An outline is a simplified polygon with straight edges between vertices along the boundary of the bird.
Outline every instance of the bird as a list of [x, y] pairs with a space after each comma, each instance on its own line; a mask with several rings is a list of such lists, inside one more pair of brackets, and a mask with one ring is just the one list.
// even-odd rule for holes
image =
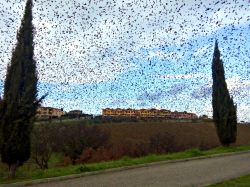
[[[154, 102], [162, 102], [161, 106], [168, 107], [168, 101], [173, 96], [182, 98], [187, 97], [199, 103], [198, 90], [204, 91], [203, 97], [208, 100], [209, 90], [206, 77], [211, 77], [210, 67], [211, 65], [214, 40], [218, 39], [220, 45], [223, 49], [223, 59], [225, 59], [225, 67], [229, 77], [240, 76], [239, 87], [250, 90], [248, 83], [250, 74], [248, 65], [249, 60], [249, 27], [250, 17], [247, 13], [250, 9], [249, 3], [232, 1], [220, 1], [216, 0], [207, 2], [200, 0], [189, 1], [185, 0], [176, 1], [156, 0], [143, 1], [105, 0], [98, 1], [94, 0], [83, 1], [75, 0], [53, 0], [49, 1], [35, 0], [33, 8], [33, 22], [35, 34], [34, 43], [39, 80], [39, 94], [51, 92], [46, 99], [55, 107], [73, 109], [63, 101], [67, 99], [72, 99], [87, 112], [99, 113], [103, 106], [109, 106], [118, 107], [119, 101], [133, 100], [134, 103], [124, 102], [124, 108], [143, 104], [149, 107], [156, 106]], [[1, 77], [5, 76], [7, 65], [11, 58], [11, 54], [16, 42], [16, 33], [20, 25], [25, 4], [25, 0], [8, 0], [0, 3], [0, 29], [1, 35], [0, 42], [1, 50], [0, 57]], [[231, 90], [237, 100], [238, 107], [244, 107], [244, 100], [249, 99], [246, 95], [240, 99], [241, 93]], [[189, 106], [188, 102], [178, 98], [173, 105], [185, 106]], [[142, 101], [140, 96], [146, 93], [152, 97], [146, 97]], [[210, 106], [195, 106], [200, 111]], [[192, 77], [191, 75], [201, 73], [204, 77]], [[1, 84], [3, 88], [3, 79]]]

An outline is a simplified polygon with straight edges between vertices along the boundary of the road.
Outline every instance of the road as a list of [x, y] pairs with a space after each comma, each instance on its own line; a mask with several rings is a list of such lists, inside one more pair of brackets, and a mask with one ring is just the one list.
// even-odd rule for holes
[[181, 162], [162, 164], [156, 164], [151, 166], [135, 168], [122, 171], [118, 171], [105, 173], [67, 180], [60, 181], [40, 184], [34, 186], [41, 187], [110, 187], [154, 187], [183, 187], [189, 187], [204, 186], [208, 184], [212, 184], [218, 182], [233, 178], [250, 173], [250, 153], [244, 153], [242, 154], [232, 155], [223, 157], [219, 157], [202, 159]]

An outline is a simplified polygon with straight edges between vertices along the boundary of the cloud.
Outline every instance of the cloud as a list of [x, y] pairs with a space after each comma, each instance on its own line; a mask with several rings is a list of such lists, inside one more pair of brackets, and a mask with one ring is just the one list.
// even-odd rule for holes
[[158, 101], [162, 99], [166, 96], [166, 92], [161, 90], [162, 91], [158, 90], [160, 91], [154, 92], [146, 91], [142, 93], [142, 94], [137, 97], [137, 100], [142, 101], [147, 101], [154, 102]]
[[117, 107], [122, 107], [128, 105], [128, 102], [125, 100], [120, 99], [118, 100], [114, 100], [108, 104], [108, 106]]
[[176, 52], [171, 52], [167, 53], [163, 51], [149, 51], [148, 54], [147, 58], [149, 59], [156, 58], [160, 59], [161, 60], [166, 60], [170, 61], [175, 60], [180, 60], [182, 57], [182, 55]]
[[[228, 78], [226, 79], [227, 85], [227, 87], [231, 95], [235, 97], [239, 97], [240, 101], [241, 100], [245, 97], [248, 97], [250, 94], [250, 80], [242, 80], [242, 78], [238, 76], [234, 76], [230, 78]], [[212, 81], [211, 79], [210, 83], [206, 84], [203, 85], [196, 89], [195, 89], [191, 92], [191, 96], [195, 99], [206, 99], [212, 96]]]
[[192, 98], [197, 99], [206, 99], [212, 96], [212, 90], [211, 86], [207, 85], [204, 85], [199, 88], [195, 89], [191, 92], [191, 94]]
[[166, 94], [170, 97], [175, 97], [179, 95], [177, 94], [180, 94], [185, 91], [188, 87], [189, 86], [185, 83], [179, 83], [172, 85], [171, 88], [166, 91]]
[[[248, 13], [250, 10], [250, 6], [246, 4], [243, 3], [247, 3], [243, 1], [241, 2], [236, 2], [234, 3], [229, 1], [229, 3], [225, 3], [224, 5], [220, 7], [216, 7], [215, 11], [213, 14], [209, 14], [208, 19], [208, 20], [205, 25], [205, 29], [209, 32], [213, 32], [228, 25], [232, 25], [231, 24], [235, 25], [239, 25], [249, 21], [249, 16], [245, 16], [243, 15], [248, 15]], [[217, 8], [217, 12], [216, 10]]]
[[229, 89], [231, 90], [238, 89], [242, 89], [250, 87], [250, 80], [242, 80], [242, 77], [238, 76], [232, 76], [234, 77], [227, 78], [226, 81]]
[[249, 105], [242, 103], [237, 105], [237, 109], [238, 121], [241, 120], [250, 122], [249, 117], [250, 109]]
[[206, 45], [202, 47], [197, 49], [195, 53], [194, 51], [194, 56], [197, 56], [202, 55], [208, 51], [208, 50], [211, 46], [211, 44], [207, 44], [209, 45]]
[[204, 77], [204, 74], [200, 73], [196, 73], [192, 74], [174, 74], [162, 75], [159, 77], [166, 79], [189, 79], [200, 78]]
[[[64, 83], [66, 87], [55, 89], [53, 98], [58, 96], [58, 100], [69, 96], [77, 100], [84, 95], [91, 95], [89, 100], [94, 100], [98, 97], [104, 98], [111, 89], [107, 86], [97, 93], [95, 89], [88, 90], [78, 86], [87, 83], [98, 85], [108, 84], [119, 76], [124, 91], [120, 95], [118, 94], [99, 103], [72, 103], [66, 100], [59, 105], [59, 101], [54, 100], [46, 104], [58, 106], [64, 105], [68, 108], [69, 102], [73, 107], [91, 105], [91, 111], [98, 110], [113, 101], [119, 102], [119, 97], [126, 98], [128, 93], [127, 87], [132, 81], [135, 88], [131, 85], [134, 101], [128, 101], [128, 105], [140, 104], [149, 106], [150, 102], [158, 102], [163, 98], [173, 97], [173, 103], [177, 96], [188, 96], [180, 99], [209, 98], [211, 91], [211, 75], [211, 71], [212, 44], [215, 37], [219, 38], [223, 60], [230, 59], [230, 63], [225, 63], [225, 67], [228, 77], [227, 81], [230, 93], [238, 98], [240, 102], [245, 103], [241, 97], [249, 98], [249, 85], [248, 74], [249, 60], [248, 56], [249, 42], [248, 38], [249, 28], [249, 17], [250, 7], [248, 1], [220, 1], [216, 0], [206, 1], [199, 0], [195, 1], [186, 0], [180, 1], [147, 1], [125, 0], [110, 1], [106, 0], [98, 1], [83, 1], [79, 0], [69, 1], [62, 1], [56, 0], [52, 1], [36, 0], [34, 4], [35, 48], [35, 55], [38, 67], [39, 79], [44, 83]], [[20, 27], [25, 1], [8, 0], [0, 2], [1, 11], [0, 26], [1, 35], [0, 40], [1, 49], [0, 54], [0, 79], [4, 79], [7, 65], [10, 61], [12, 49], [15, 43], [16, 31]], [[74, 88], [68, 90], [66, 85], [76, 84]], [[185, 102], [186, 106], [181, 102], [181, 107], [186, 107], [191, 104]], [[131, 73], [136, 67], [138, 74]], [[144, 93], [141, 88], [151, 90]], [[167, 84], [164, 89], [158, 85]], [[122, 75], [130, 75], [129, 78]], [[237, 73], [240, 77], [234, 77]], [[181, 82], [192, 82], [187, 84]]]
[[[90, 1], [86, 2], [78, 1], [61, 2], [55, 1], [45, 1], [37, 0], [34, 4], [34, 24], [36, 28], [36, 44], [35, 53], [39, 67], [39, 76], [42, 80], [78, 83], [91, 82], [99, 82], [111, 80], [123, 72], [129, 71], [133, 64], [128, 59], [132, 56], [141, 56], [140, 49], [160, 46], [174, 43], [178, 45], [186, 41], [195, 36], [206, 35], [219, 29], [231, 24], [239, 24], [247, 22], [248, 18], [247, 14], [250, 9], [246, 2], [232, 2], [234, 1], [212, 3], [201, 1], [197, 3], [194, 1], [173, 2], [155, 1], [137, 1], [131, 0], [125, 2], [121, 0], [112, 2], [108, 1]], [[7, 2], [1, 3], [6, 20], [15, 17], [20, 19], [15, 19], [13, 23], [8, 21], [9, 29], [4, 22], [0, 22], [1, 30], [12, 31], [7, 32], [3, 35], [4, 41], [3, 51], [6, 53], [0, 53], [1, 65], [4, 67], [0, 74], [4, 76], [12, 47], [16, 29], [20, 24], [24, 6], [24, 0], [18, 3], [14, 0], [11, 0]], [[150, 52], [149, 57], [156, 57], [163, 60], [180, 59], [182, 55], [175, 52], [159, 52]], [[76, 71], [70, 71], [69, 67], [76, 69]], [[96, 70], [101, 67], [105, 70]], [[78, 77], [73, 80], [72, 77]]]
[[234, 76], [230, 78], [229, 78], [226, 80], [228, 88], [231, 94], [232, 95], [236, 97], [238, 96], [239, 97], [242, 99], [245, 97], [249, 97], [250, 93], [250, 80], [244, 80], [239, 76]]

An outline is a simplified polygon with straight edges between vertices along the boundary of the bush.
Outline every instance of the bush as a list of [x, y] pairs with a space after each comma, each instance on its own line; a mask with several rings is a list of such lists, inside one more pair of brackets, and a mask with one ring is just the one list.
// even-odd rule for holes
[[162, 133], [162, 132], [155, 135], [150, 138], [150, 151], [154, 153], [161, 153], [159, 154], [165, 153], [172, 152], [177, 150], [177, 146], [175, 140], [175, 136], [170, 134], [166, 132]]
[[74, 165], [76, 161], [80, 156], [83, 150], [87, 148], [97, 149], [99, 147], [107, 145], [110, 135], [107, 131], [103, 130], [102, 130], [97, 126], [90, 126], [78, 124], [73, 124], [75, 125], [59, 125], [55, 128], [59, 129], [55, 135], [55, 139], [56, 145], [54, 148], [55, 151], [59, 151], [64, 153], [65, 156], [70, 158], [71, 160]]
[[83, 151], [80, 157], [77, 161], [77, 163], [91, 163], [103, 161], [107, 161], [112, 159], [112, 153], [110, 148], [101, 146], [97, 149], [96, 150], [92, 148], [88, 148], [84, 150]]
[[37, 125], [33, 130], [31, 137], [31, 157], [35, 162], [41, 169], [48, 169], [48, 162], [51, 156], [53, 149], [52, 151], [53, 143], [53, 137], [54, 135], [52, 130], [50, 126], [48, 125]]

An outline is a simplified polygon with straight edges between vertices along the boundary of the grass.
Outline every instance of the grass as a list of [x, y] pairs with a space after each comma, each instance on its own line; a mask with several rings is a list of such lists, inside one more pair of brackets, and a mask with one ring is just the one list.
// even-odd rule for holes
[[230, 180], [220, 183], [208, 186], [211, 187], [249, 187], [250, 185], [250, 174], [248, 175], [247, 175], [234, 179]]
[[[173, 160], [194, 157], [211, 155], [221, 153], [234, 152], [239, 151], [250, 150], [250, 146], [241, 146], [244, 145], [250, 145], [250, 127], [245, 125], [239, 125], [238, 127], [237, 142], [231, 147], [218, 147], [220, 144], [216, 134], [216, 130], [213, 123], [209, 121], [188, 122], [182, 121], [140, 121], [138, 122], [104, 123], [98, 126], [111, 133], [111, 137], [108, 143], [113, 146], [111, 152], [119, 156], [111, 158], [120, 158], [125, 154], [121, 152], [122, 148], [132, 151], [137, 151], [137, 147], [135, 145], [143, 144], [148, 145], [151, 137], [156, 135], [160, 132], [167, 132], [171, 135], [174, 135], [175, 139], [174, 146], [178, 147], [177, 151], [181, 151], [176, 153], [157, 155], [150, 155], [137, 158], [124, 157], [118, 160], [87, 164], [63, 166], [65, 157], [62, 155], [57, 155], [53, 154], [49, 162], [49, 169], [44, 171], [37, 168], [37, 167], [32, 159], [17, 170], [17, 178], [14, 180], [7, 179], [7, 167], [0, 163], [0, 184], [31, 180], [52, 177], [83, 173], [83, 172], [94, 171], [112, 168], [142, 164], [166, 160]], [[90, 121], [86, 120], [66, 120], [62, 123], [72, 125], [76, 123], [85, 124], [94, 124]], [[44, 125], [61, 124], [54, 121], [51, 123], [44, 123]], [[211, 149], [211, 148], [216, 147], [218, 148]], [[181, 150], [190, 150], [188, 151], [183, 151]], [[200, 148], [198, 149], [192, 149], [194, 148]], [[202, 150], [208, 150], [206, 151], [200, 151]]]
[[25, 170], [21, 168], [18, 170], [16, 179], [0, 178], [0, 184], [17, 182], [22, 181], [32, 180], [44, 178], [61, 176], [73, 174], [77, 174], [85, 172], [95, 171], [113, 168], [116, 168], [124, 166], [129, 166], [148, 163], [156, 162], [160, 161], [173, 160], [196, 157], [212, 155], [222, 153], [235, 152], [247, 150], [250, 150], [250, 146], [240, 146], [238, 147], [219, 147], [206, 151], [202, 151], [198, 149], [193, 149], [181, 152], [167, 154], [157, 155], [153, 154], [137, 158], [123, 157], [122, 159], [118, 160], [105, 162], [85, 164], [77, 165], [73, 165], [62, 167], [56, 167], [45, 170], [36, 169], [32, 170]]
[[[197, 147], [206, 149], [221, 146], [217, 136], [215, 127], [213, 122], [199, 122], [195, 123], [181, 122], [174, 122], [170, 123], [166, 122], [153, 122], [128, 122], [120, 124], [110, 123], [101, 125], [100, 127], [108, 130], [111, 134], [111, 138], [110, 143], [118, 146], [125, 145], [129, 143], [139, 143], [143, 142], [145, 143], [149, 142], [150, 138], [160, 132], [166, 132], [172, 135], [174, 135], [176, 144], [181, 146], [183, 150], [191, 149]], [[250, 126], [239, 125], [238, 128], [237, 141], [235, 145], [239, 146], [242, 145], [250, 145]]]

